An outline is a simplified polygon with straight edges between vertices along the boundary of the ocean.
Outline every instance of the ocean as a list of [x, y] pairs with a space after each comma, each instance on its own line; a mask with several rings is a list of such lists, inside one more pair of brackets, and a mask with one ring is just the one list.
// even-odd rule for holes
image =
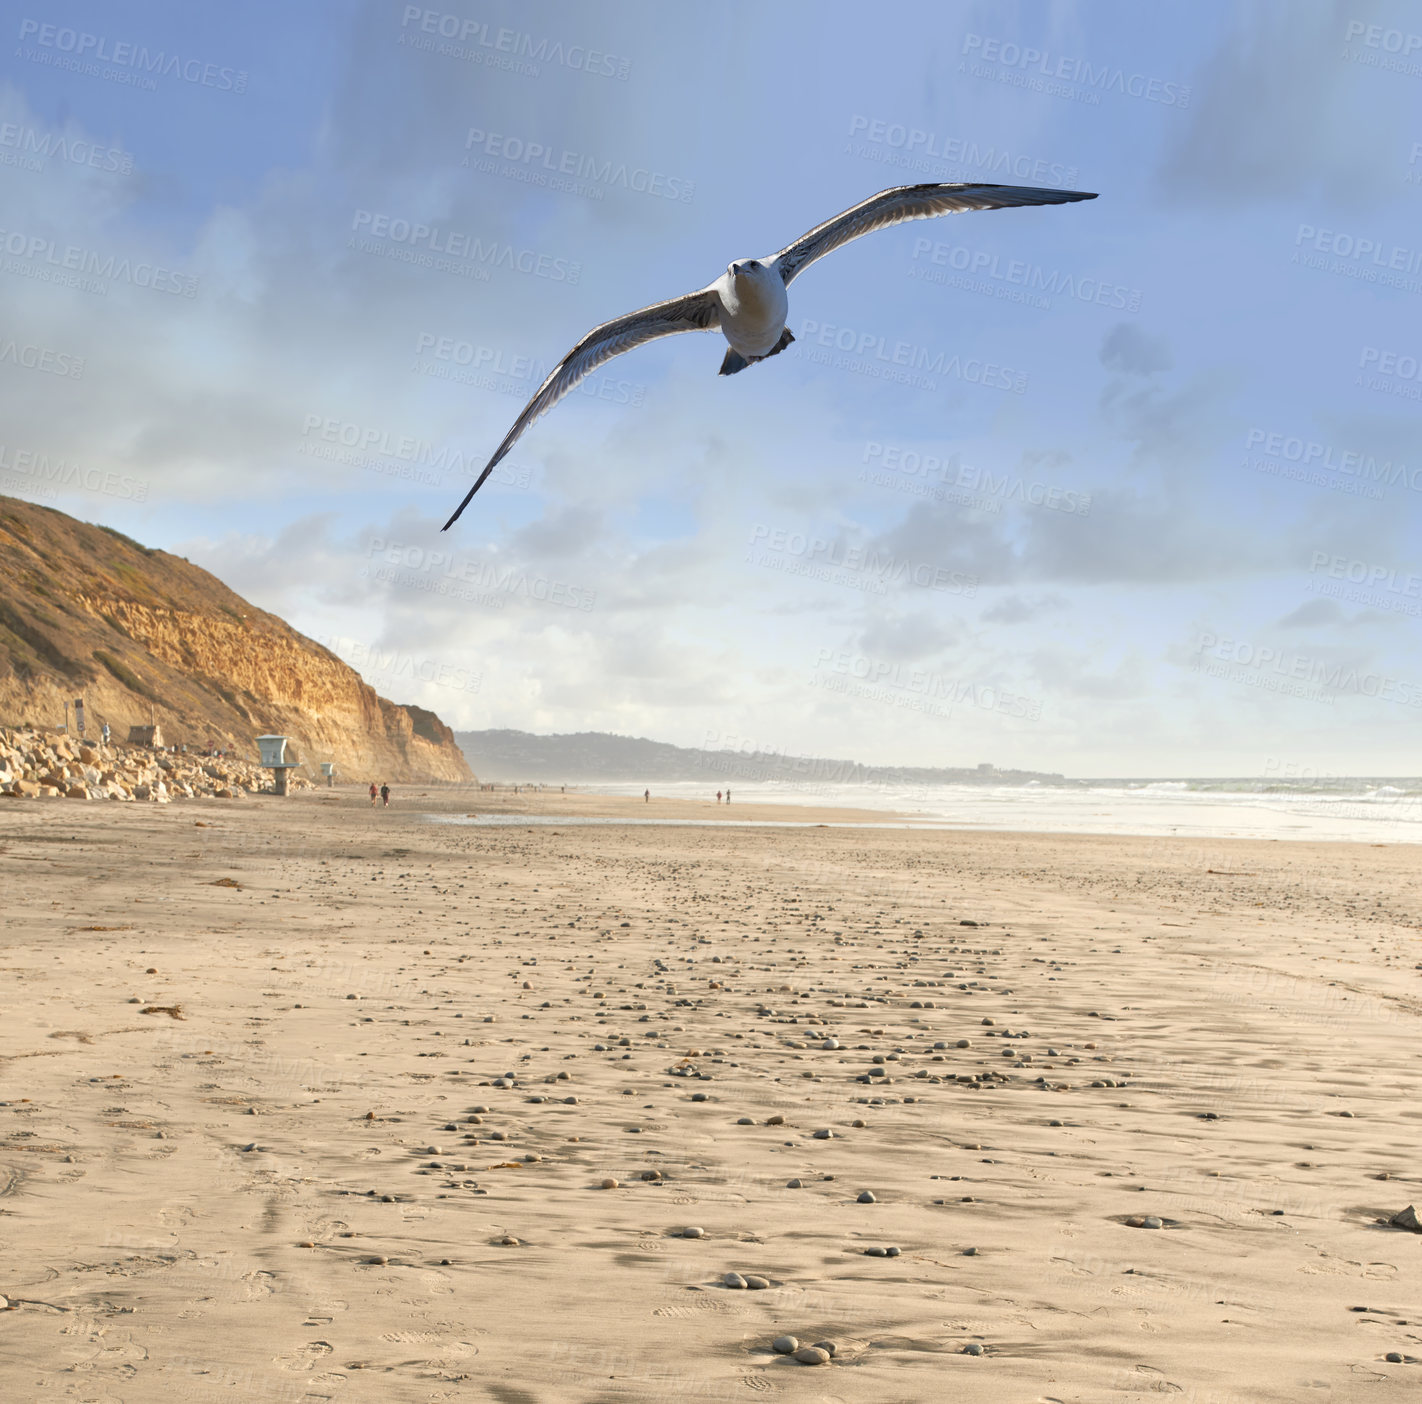
[[[765, 803], [857, 808], [905, 815], [921, 826], [1055, 833], [1112, 834], [1205, 839], [1236, 838], [1422, 844], [1422, 779], [1385, 779], [1282, 782], [1255, 779], [1109, 780], [1066, 783], [935, 785], [769, 782], [731, 780], [733, 805], [748, 810]], [[667, 798], [712, 800], [709, 819], [729, 820], [735, 811], [715, 807], [717, 781], [655, 784], [653, 794]], [[644, 786], [629, 784], [591, 784], [575, 787], [584, 792], [640, 797]]]

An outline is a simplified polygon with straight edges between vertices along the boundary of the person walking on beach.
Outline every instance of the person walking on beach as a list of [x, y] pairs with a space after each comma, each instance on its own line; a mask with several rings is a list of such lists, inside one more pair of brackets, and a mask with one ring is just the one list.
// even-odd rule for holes
[[725, 792], [725, 801], [728, 805], [731, 801], [731, 793], [728, 787]]
[[719, 805], [722, 801], [722, 792], [717, 790], [716, 795], [716, 801]]
[[644, 791], [644, 802], [649, 803], [650, 799], [650, 793], [649, 789]]
[[390, 791], [388, 783], [382, 783], [379, 792], [383, 807], [389, 807]]
[[369, 787], [369, 793], [370, 803], [372, 808], [376, 807], [378, 792], [376, 783], [372, 781]]

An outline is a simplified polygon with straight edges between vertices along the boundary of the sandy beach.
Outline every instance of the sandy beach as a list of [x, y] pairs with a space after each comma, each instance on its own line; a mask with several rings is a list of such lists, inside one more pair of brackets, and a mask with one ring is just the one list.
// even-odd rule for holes
[[[6, 932], [0, 1094], [0, 1398], [18, 1401], [500, 1401], [988, 1401], [1337, 1404], [1415, 1398], [1422, 1377], [1422, 1236], [1384, 1222], [1422, 1197], [1422, 884], [1416, 847], [1054, 836], [835, 827], [854, 813], [538, 794], [406, 788], [380, 813], [354, 787], [291, 797], [146, 805], [10, 802], [0, 812]], [[802, 821], [806, 827], [440, 824], [471, 811], [545, 816]], [[827, 1363], [805, 1364], [771, 1344], [834, 1345]]]

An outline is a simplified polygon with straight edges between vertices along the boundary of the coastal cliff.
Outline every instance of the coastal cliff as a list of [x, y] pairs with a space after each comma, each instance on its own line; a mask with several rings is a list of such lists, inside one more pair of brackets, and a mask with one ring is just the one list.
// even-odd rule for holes
[[467, 782], [474, 778], [449, 728], [432, 711], [383, 699], [335, 654], [235, 594], [212, 575], [178, 556], [144, 546], [109, 528], [87, 524], [45, 507], [0, 496], [0, 724], [54, 727], [64, 720], [65, 703], [83, 697], [90, 737], [107, 721], [116, 741], [126, 740], [132, 729], [157, 724], [165, 741], [203, 750], [210, 745], [256, 759], [255, 736], [269, 732], [286, 734], [308, 773], [319, 773], [319, 761], [334, 761], [340, 778]]

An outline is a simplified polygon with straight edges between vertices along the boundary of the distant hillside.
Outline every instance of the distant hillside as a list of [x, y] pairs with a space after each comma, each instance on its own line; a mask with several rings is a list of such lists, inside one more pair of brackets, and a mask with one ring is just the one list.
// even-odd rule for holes
[[728, 750], [698, 750], [642, 739], [597, 732], [540, 736], [516, 730], [489, 730], [454, 733], [471, 766], [487, 781], [652, 783], [674, 781], [801, 781], [859, 783], [1023, 783], [1032, 780], [1061, 782], [1062, 776], [981, 766], [962, 769], [866, 766], [853, 761]]
[[296, 756], [316, 772], [318, 761], [334, 760], [343, 778], [466, 782], [474, 779], [452, 733], [434, 713], [381, 698], [335, 655], [235, 594], [213, 576], [176, 555], [145, 547], [108, 528], [86, 524], [46, 507], [0, 496], [0, 724], [55, 727], [63, 723], [65, 703], [83, 697], [90, 737], [107, 720], [117, 741], [127, 740], [129, 729], [156, 720], [167, 742], [203, 747], [210, 743], [255, 759], [255, 737], [267, 731], [291, 735]]

